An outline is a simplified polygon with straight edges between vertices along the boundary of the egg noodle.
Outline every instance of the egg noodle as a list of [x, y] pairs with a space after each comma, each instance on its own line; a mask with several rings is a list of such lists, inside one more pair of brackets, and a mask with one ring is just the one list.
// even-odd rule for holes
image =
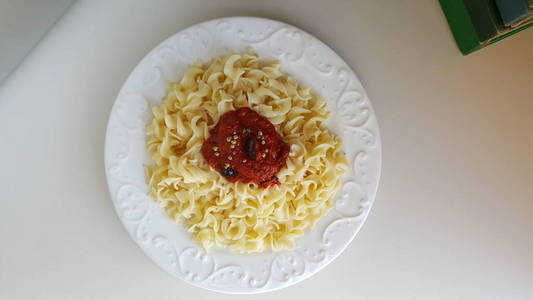
[[[329, 115], [326, 103], [306, 87], [299, 87], [295, 79], [282, 74], [279, 63], [266, 62], [253, 53], [233, 54], [218, 58], [206, 65], [196, 61], [186, 70], [180, 82], [170, 84], [161, 105], [153, 108], [153, 120], [147, 127], [148, 149], [154, 164], [145, 167], [151, 195], [176, 223], [184, 223], [194, 239], [199, 242], [207, 249], [214, 245], [230, 248], [238, 252], [261, 252], [269, 248], [275, 251], [294, 248], [294, 240], [316, 224], [317, 220], [331, 208], [334, 196], [341, 185], [342, 176], [347, 169], [347, 162], [339, 138], [328, 131], [324, 124]], [[210, 167], [200, 151], [202, 144], [209, 136], [209, 130], [215, 126], [222, 114], [242, 107], [249, 107], [268, 119], [290, 147], [290, 153], [285, 166], [277, 175], [281, 184], [263, 188], [254, 183], [230, 182]]]

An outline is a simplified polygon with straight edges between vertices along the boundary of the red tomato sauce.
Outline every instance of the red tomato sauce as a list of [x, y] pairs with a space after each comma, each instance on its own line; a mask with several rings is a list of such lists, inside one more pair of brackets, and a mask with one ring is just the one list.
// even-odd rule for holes
[[224, 113], [214, 128], [210, 130], [210, 137], [203, 143], [201, 151], [210, 166], [231, 182], [255, 183], [263, 187], [280, 184], [276, 175], [285, 165], [290, 149], [277, 132], [273, 124], [267, 119], [251, 109], [247, 107]]

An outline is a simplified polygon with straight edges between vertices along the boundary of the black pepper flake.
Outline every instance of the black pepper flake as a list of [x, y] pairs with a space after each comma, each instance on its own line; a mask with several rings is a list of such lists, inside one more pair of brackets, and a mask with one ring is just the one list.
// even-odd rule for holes
[[237, 175], [237, 170], [234, 168], [230, 167], [228, 168], [222, 168], [220, 172], [222, 176], [227, 177], [232, 177]]

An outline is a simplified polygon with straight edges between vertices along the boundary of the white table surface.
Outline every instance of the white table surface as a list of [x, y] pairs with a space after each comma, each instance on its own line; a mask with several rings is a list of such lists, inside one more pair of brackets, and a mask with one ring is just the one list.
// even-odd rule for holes
[[[533, 28], [465, 58], [458, 52], [437, 0], [390, 1], [295, 1], [285, 0], [253, 1], [237, 0], [215, 1], [85, 1], [81, 0], [69, 11], [0, 89], [0, 299], [241, 299], [245, 298], [270, 299], [427, 299], [533, 299]], [[134, 66], [155, 45], [172, 34], [190, 25], [213, 18], [233, 15], [248, 15], [268, 17], [291, 23], [317, 36], [338, 52], [356, 71], [370, 96], [380, 122], [383, 144], [383, 172], [376, 202], [365, 225], [355, 240], [337, 260], [313, 277], [287, 289], [255, 296], [222, 295], [196, 288], [167, 274], [147, 258], [129, 237], [116, 216], [106, 186], [103, 163], [104, 133], [109, 112], [121, 85]]]

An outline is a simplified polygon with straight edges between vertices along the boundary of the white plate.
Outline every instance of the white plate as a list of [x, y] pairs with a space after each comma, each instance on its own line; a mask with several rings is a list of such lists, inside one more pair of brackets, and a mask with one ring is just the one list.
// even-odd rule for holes
[[[214, 20], [192, 26], [172, 36], [156, 47], [138, 64], [124, 84], [114, 105], [108, 124], [105, 149], [106, 174], [113, 203], [121, 220], [133, 239], [153, 261], [170, 273], [196, 286], [227, 293], [257, 293], [286, 287], [315, 274], [341, 253], [355, 236], [367, 216], [374, 199], [379, 179], [381, 163], [381, 145], [377, 122], [369, 100], [358, 78], [345, 62], [326, 45], [302, 30], [280, 22], [259, 18], [235, 17]], [[310, 86], [323, 97], [332, 112], [329, 128], [341, 137], [351, 168], [346, 177], [333, 209], [321, 219], [317, 225], [298, 240], [294, 251], [274, 252], [251, 255], [236, 254], [224, 249], [214, 249], [208, 253], [192, 240], [182, 225], [176, 225], [149, 196], [143, 166], [150, 162], [145, 143], [145, 128], [150, 119], [150, 107], [159, 104], [165, 93], [168, 82], [175, 81], [188, 65], [198, 59], [204, 62], [231, 51], [240, 52], [253, 48], [261, 56], [275, 58], [281, 61], [283, 70], [297, 78], [304, 85]]]

